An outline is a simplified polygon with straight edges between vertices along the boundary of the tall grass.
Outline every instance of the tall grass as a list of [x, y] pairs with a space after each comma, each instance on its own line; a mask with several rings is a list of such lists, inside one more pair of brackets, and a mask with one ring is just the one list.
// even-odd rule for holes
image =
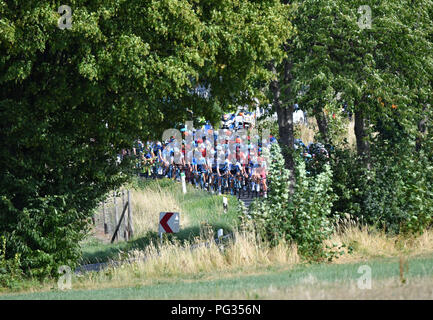
[[[243, 233], [235, 232], [236, 241], [225, 244], [223, 249], [210, 240], [208, 236], [197, 238], [195, 244], [207, 242], [208, 246], [201, 246], [193, 250], [191, 244], [182, 245], [178, 242], [165, 242], [161, 245], [152, 243], [142, 250], [134, 250], [129, 252], [128, 257], [136, 262], [125, 264], [121, 267], [112, 267], [103, 272], [95, 273], [84, 276], [77, 288], [119, 287], [130, 285], [153, 283], [162, 279], [189, 279], [217, 273], [219, 277], [226, 275], [244, 273], [253, 273], [264, 268], [291, 268], [303, 262], [299, 255], [295, 244], [282, 243], [275, 247], [270, 247], [266, 243], [258, 242], [254, 233]], [[338, 264], [364, 261], [368, 259], [419, 255], [433, 252], [433, 230], [428, 230], [421, 236], [409, 239], [386, 235], [381, 231], [373, 230], [355, 223], [348, 223], [337, 230], [327, 244], [344, 244], [348, 247], [352, 247], [351, 253], [346, 253], [331, 262]]]
[[[129, 185], [123, 188], [131, 190], [130, 198], [131, 202], [134, 232], [134, 238], [128, 242], [120, 241], [113, 244], [108, 244], [112, 234], [103, 235], [102, 223], [98, 224], [95, 232], [82, 242], [83, 258], [83, 263], [104, 262], [111, 258], [117, 258], [121, 254], [135, 248], [142, 248], [148, 245], [151, 240], [157, 237], [160, 212], [180, 212], [180, 233], [172, 234], [170, 238], [188, 241], [199, 235], [203, 225], [209, 225], [215, 233], [219, 229], [223, 229], [225, 234], [233, 231], [237, 217], [237, 199], [232, 196], [227, 196], [229, 203], [228, 211], [224, 213], [221, 196], [212, 195], [205, 191], [195, 189], [192, 185], [187, 185], [187, 193], [183, 194], [180, 183], [168, 179], [156, 180], [145, 180], [137, 178]], [[98, 211], [96, 220], [102, 222], [102, 210]], [[109, 211], [108, 205], [105, 213]]]
[[[288, 243], [281, 243], [276, 247], [270, 247], [266, 243], [258, 242], [254, 233], [243, 233], [235, 232], [235, 241], [228, 242], [222, 247], [209, 240], [212, 236], [204, 233], [191, 244], [181, 244], [180, 241], [158, 243], [152, 242], [142, 249], [130, 250], [127, 255], [131, 262], [126, 262], [120, 266], [110, 267], [100, 272], [91, 272], [80, 275], [74, 275], [72, 280], [74, 290], [85, 289], [96, 289], [130, 287], [178, 282], [192, 282], [196, 280], [211, 281], [219, 279], [237, 278], [240, 276], [265, 274], [272, 270], [276, 272], [283, 270], [298, 270], [303, 261], [298, 255], [296, 246]], [[331, 238], [329, 243], [338, 243], [353, 247], [353, 252], [344, 255], [328, 264], [338, 264], [363, 262], [373, 258], [402, 257], [406, 258], [433, 252], [433, 230], [428, 230], [422, 235], [411, 239], [394, 236], [389, 236], [380, 231], [374, 230], [355, 222], [341, 225]], [[25, 291], [50, 291], [49, 285], [45, 284], [33, 289], [26, 288]], [[344, 276], [336, 272], [333, 276], [335, 281]], [[205, 243], [209, 244], [193, 249], [193, 245]], [[54, 280], [50, 287], [56, 287]], [[396, 274], [398, 274], [398, 264], [396, 264]], [[320, 263], [317, 267], [324, 266]]]
[[[429, 229], [422, 234], [417, 236], [411, 236], [403, 235], [391, 236], [386, 234], [384, 230], [380, 230], [364, 225], [360, 225], [354, 221], [347, 220], [348, 222], [344, 223], [338, 227], [332, 238], [325, 243], [328, 244], [346, 244], [345, 254], [338, 259], [337, 263], [344, 263], [353, 261], [357, 261], [374, 258], [396, 257], [428, 254], [433, 252], [433, 230]], [[348, 254], [348, 247], [352, 247], [352, 253]]]
[[[259, 267], [274, 266], [293, 266], [300, 262], [295, 246], [283, 244], [273, 248], [255, 241], [255, 235], [235, 233], [236, 241], [226, 243], [223, 247], [210, 240], [210, 236], [197, 238], [194, 243], [182, 245], [178, 242], [152, 243], [142, 250], [133, 250], [128, 253], [128, 261], [136, 261], [131, 263], [126, 263], [120, 267], [111, 267], [103, 272], [88, 274], [81, 278], [77, 288], [115, 287], [119, 286], [150, 283], [159, 279], [167, 279], [193, 277], [217, 272], [219, 274], [229, 274], [238, 270], [255, 270]], [[207, 245], [196, 246], [203, 243]]]
[[[159, 212], [177, 212], [181, 211], [181, 206], [173, 194], [169, 190], [158, 187], [159, 188], [148, 188], [145, 190], [135, 189], [131, 191], [131, 202], [133, 210], [133, 224], [135, 235], [142, 235], [149, 231], [157, 231], [159, 220]], [[182, 227], [188, 224], [188, 217], [182, 216]]]
[[181, 230], [179, 237], [184, 238], [192, 234], [196, 235], [202, 223], [207, 223], [215, 228], [223, 228], [226, 232], [231, 231], [236, 220], [236, 211], [237, 201], [235, 197], [227, 196], [229, 201], [229, 210], [225, 214], [222, 203], [222, 196], [212, 195], [205, 191], [195, 189], [192, 185], [187, 185], [187, 193], [183, 194], [180, 183], [166, 179], [158, 181], [139, 181], [139, 186], [135, 188], [132, 193], [133, 221], [136, 236], [144, 235], [148, 231], [158, 231], [159, 215], [160, 212], [180, 212], [180, 218]]

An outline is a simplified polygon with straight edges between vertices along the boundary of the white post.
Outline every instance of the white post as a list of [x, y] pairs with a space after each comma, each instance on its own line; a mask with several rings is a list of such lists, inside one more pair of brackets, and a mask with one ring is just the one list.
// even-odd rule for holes
[[186, 194], [187, 193], [186, 184], [185, 177], [185, 173], [182, 172], [181, 174], [181, 178], [182, 186], [183, 194]]
[[217, 232], [217, 238], [220, 239], [223, 235], [223, 229], [219, 229]]
[[107, 224], [106, 222], [105, 207], [105, 200], [104, 200], [102, 205], [103, 205], [102, 209], [103, 215], [103, 222], [104, 234], [107, 234], [108, 232]]
[[224, 249], [224, 247], [222, 243], [221, 242], [223, 235], [223, 229], [219, 229], [217, 232], [217, 235], [219, 248], [222, 252]]
[[228, 202], [227, 197], [224, 196], [223, 199], [223, 203], [224, 213], [227, 213], [228, 206]]

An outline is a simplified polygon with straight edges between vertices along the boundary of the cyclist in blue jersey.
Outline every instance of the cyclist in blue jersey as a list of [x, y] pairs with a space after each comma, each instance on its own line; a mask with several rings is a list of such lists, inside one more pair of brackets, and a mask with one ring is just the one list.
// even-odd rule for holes
[[218, 177], [218, 193], [221, 194], [221, 192], [222, 182], [223, 178], [228, 178], [230, 170], [231, 170], [231, 164], [228, 158], [228, 156], [226, 153], [226, 157], [224, 161], [223, 162], [219, 162], [216, 168], [217, 173]]

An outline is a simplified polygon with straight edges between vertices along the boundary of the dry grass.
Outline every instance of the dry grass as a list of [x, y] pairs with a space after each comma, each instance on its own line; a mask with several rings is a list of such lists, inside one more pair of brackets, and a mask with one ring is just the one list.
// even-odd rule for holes
[[136, 262], [126, 263], [119, 267], [108, 268], [105, 272], [91, 273], [82, 276], [80, 280], [73, 288], [78, 289], [83, 288], [87, 289], [121, 287], [135, 285], [151, 284], [162, 279], [182, 278], [218, 272], [219, 277], [229, 276], [238, 270], [243, 270], [242, 274], [254, 272], [263, 267], [270, 266], [293, 266], [301, 262], [295, 247], [282, 244], [274, 248], [255, 242], [254, 235], [246, 235], [236, 234], [236, 241], [226, 244], [224, 248], [218, 246], [210, 240], [208, 246], [200, 246], [192, 250], [192, 245], [203, 244], [208, 240], [201, 238], [191, 245], [182, 246], [178, 243], [164, 243], [160, 245], [151, 244], [143, 250], [136, 250], [129, 252], [129, 259]]
[[[73, 277], [74, 290], [88, 290], [142, 286], [178, 282], [211, 281], [225, 279], [236, 279], [241, 276], [269, 274], [269, 267], [273, 270], [291, 270], [302, 263], [295, 246], [283, 243], [273, 248], [256, 241], [253, 234], [238, 234], [235, 242], [227, 243], [223, 249], [212, 242], [208, 247], [204, 246], [192, 250], [191, 246], [182, 246], [178, 243], [164, 243], [159, 246], [152, 244], [144, 249], [129, 252], [129, 257], [137, 262], [126, 263], [118, 267], [112, 267], [100, 272], [92, 272]], [[239, 299], [255, 297], [261, 299], [351, 299], [402, 298], [432, 298], [431, 284], [413, 279], [409, 280], [406, 287], [402, 289], [397, 279], [376, 280], [374, 290], [360, 291], [351, 279], [343, 279], [344, 283], [339, 280], [319, 281], [312, 275], [306, 273], [299, 283], [288, 286], [262, 288], [241, 292], [220, 292], [222, 299]], [[366, 227], [361, 227], [355, 222], [349, 220], [338, 229], [328, 243], [350, 244], [354, 249], [352, 254], [345, 254], [332, 262], [336, 264], [360, 262], [379, 257], [408, 257], [433, 252], [433, 231], [429, 230], [421, 236], [410, 239], [386, 236], [383, 232], [370, 230]], [[201, 299], [207, 298], [218, 299], [218, 294], [209, 291], [209, 297], [204, 293], [197, 293]], [[25, 290], [26, 292], [49, 291], [49, 287], [39, 288]], [[196, 238], [196, 243], [202, 243], [208, 238], [204, 236], [200, 239]], [[389, 293], [386, 288], [393, 291]]]
[[374, 258], [383, 257], [412, 256], [425, 254], [433, 252], [433, 229], [426, 230], [422, 235], [409, 237], [405, 236], [389, 236], [382, 230], [376, 230], [364, 225], [360, 225], [357, 221], [352, 220], [349, 218], [339, 225], [336, 231], [330, 240], [326, 241], [327, 245], [336, 244], [340, 245], [345, 244], [353, 248], [352, 254], [347, 254], [347, 247], [345, 250], [346, 253], [337, 260], [336, 263], [345, 263], [359, 261]]
[[313, 142], [315, 141], [314, 137], [318, 130], [317, 122], [316, 122], [315, 118], [308, 118], [308, 125], [302, 124], [295, 124], [295, 138], [300, 139], [307, 145], [309, 144], [307, 143]]
[[[159, 215], [154, 213], [163, 212], [180, 211], [180, 205], [172, 194], [168, 191], [160, 188], [156, 190], [149, 188], [145, 190], [133, 190], [131, 193], [131, 201], [134, 212], [133, 217], [134, 234], [144, 234], [149, 231], [157, 230]], [[183, 217], [182, 223], [187, 225], [186, 217]]]
[[[146, 278], [173, 277], [174, 276], [192, 275], [201, 273], [222, 272], [228, 272], [240, 268], [245, 268], [274, 265], [276, 264], [293, 265], [300, 261], [296, 248], [292, 246], [282, 245], [272, 248], [256, 243], [252, 237], [238, 234], [236, 236], [237, 241], [229, 244], [226, 244], [224, 250], [213, 242], [209, 242], [209, 246], [201, 246], [192, 250], [190, 245], [183, 247], [177, 244], [173, 244], [167, 243], [158, 248], [153, 245], [148, 246], [144, 251], [134, 251], [130, 253], [130, 258], [145, 261], [133, 264], [134, 272]], [[122, 276], [123, 270], [113, 269], [114, 273]], [[126, 278], [129, 272], [127, 267], [124, 270]], [[204, 242], [198, 238], [196, 244]]]
[[[317, 141], [314, 138], [316, 133], [319, 131], [316, 119], [311, 116], [308, 120], [308, 125], [300, 124], [295, 124], [295, 137], [300, 139], [307, 145], [311, 142]], [[347, 121], [347, 133], [339, 138], [341, 140], [347, 139], [349, 148], [355, 148], [356, 144], [356, 137], [354, 131], [354, 120], [350, 121]]]
[[354, 129], [355, 123], [356, 122], [352, 121], [350, 122], [349, 122], [347, 138], [348, 143], [351, 148], [355, 148], [356, 144], [356, 138]]
[[[300, 263], [301, 259], [297, 253], [296, 246], [283, 244], [273, 248], [256, 242], [254, 235], [236, 234], [236, 242], [227, 244], [223, 250], [212, 242], [208, 248], [204, 246], [191, 250], [190, 246], [183, 247], [176, 243], [166, 243], [159, 247], [152, 244], [142, 251], [137, 250], [129, 253], [129, 257], [138, 261], [115, 268], [111, 268], [104, 272], [86, 275], [76, 288], [84, 288], [88, 289], [106, 287], [121, 287], [139, 284], [141, 285], [154, 283], [162, 279], [189, 278], [218, 272], [218, 278], [236, 274], [239, 270], [243, 270], [242, 274], [250, 274], [267, 267], [279, 267], [290, 268]], [[433, 252], [433, 231], [429, 230], [421, 236], [410, 239], [386, 236], [382, 231], [373, 231], [350, 222], [338, 230], [327, 243], [345, 244], [353, 247], [353, 253], [347, 253], [332, 262], [338, 264], [363, 261], [373, 258], [386, 257], [412, 256]], [[278, 298], [282, 292], [265, 297]], [[205, 240], [197, 239], [197, 244]], [[315, 296], [322, 298], [317, 292]]]

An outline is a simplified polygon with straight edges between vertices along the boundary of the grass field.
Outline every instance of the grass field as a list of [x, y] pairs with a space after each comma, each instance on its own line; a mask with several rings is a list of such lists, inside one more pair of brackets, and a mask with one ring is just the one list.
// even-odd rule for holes
[[[415, 257], [408, 260], [408, 267], [403, 276], [405, 283], [401, 282], [399, 259], [382, 259], [356, 263], [341, 264], [298, 265], [289, 267], [280, 265], [266, 268], [257, 268], [228, 273], [215, 272], [188, 277], [159, 279], [148, 282], [148, 279], [137, 280], [134, 286], [93, 290], [50, 291], [25, 294], [7, 295], [0, 296], [0, 299], [149, 299], [385, 299], [433, 299], [433, 255], [422, 257]], [[370, 289], [363, 289], [358, 286], [358, 280], [362, 274], [358, 272], [359, 266], [368, 265], [371, 269], [372, 280]]]
[[222, 196], [212, 195], [187, 185], [187, 193], [183, 194], [180, 184], [167, 179], [157, 181], [136, 179], [132, 186], [131, 200], [133, 209], [133, 221], [135, 236], [128, 242], [117, 242], [110, 244], [93, 236], [84, 241], [82, 245], [83, 255], [82, 263], [89, 263], [104, 262], [110, 259], [116, 259], [125, 252], [146, 247], [152, 241], [158, 241], [158, 234], [159, 212], [176, 211], [180, 213], [181, 232], [169, 237], [183, 241], [192, 239], [199, 236], [204, 224], [208, 224], [214, 231], [222, 228], [225, 234], [232, 232], [235, 223], [237, 200], [232, 196], [227, 196], [229, 205], [227, 213], [223, 213]]
[[[229, 212], [224, 215], [221, 198], [189, 187], [188, 194], [183, 195], [180, 186], [172, 181], [135, 182], [140, 184], [133, 193], [134, 205], [134, 225], [136, 229], [136, 237], [130, 241], [110, 244], [92, 237], [83, 242], [84, 262], [103, 261], [122, 258], [135, 258], [136, 262], [108, 268], [103, 271], [72, 275], [72, 290], [61, 292], [55, 279], [47, 280], [43, 283], [30, 282], [13, 292], [5, 290], [0, 291], [0, 299], [227, 299], [429, 299], [433, 299], [433, 230], [428, 230], [421, 236], [409, 238], [386, 235], [383, 231], [361, 226], [356, 221], [348, 220], [340, 224], [328, 244], [345, 245], [345, 254], [330, 262], [318, 264], [305, 264], [297, 253], [296, 246], [284, 243], [272, 248], [265, 244], [255, 241], [255, 235], [239, 233], [235, 228], [237, 199], [229, 196]], [[169, 241], [159, 244], [157, 233], [158, 213], [173, 207], [181, 213], [181, 226], [183, 230]], [[213, 232], [222, 227], [227, 232], [235, 231], [236, 241], [226, 243], [223, 249], [214, 244], [192, 250], [191, 243], [201, 243], [207, 239], [203, 231], [203, 221], [211, 226]], [[365, 264], [371, 268], [372, 288], [363, 290], [356, 285], [361, 275], [357, 269]], [[408, 260], [408, 268], [399, 266], [401, 256]]]

